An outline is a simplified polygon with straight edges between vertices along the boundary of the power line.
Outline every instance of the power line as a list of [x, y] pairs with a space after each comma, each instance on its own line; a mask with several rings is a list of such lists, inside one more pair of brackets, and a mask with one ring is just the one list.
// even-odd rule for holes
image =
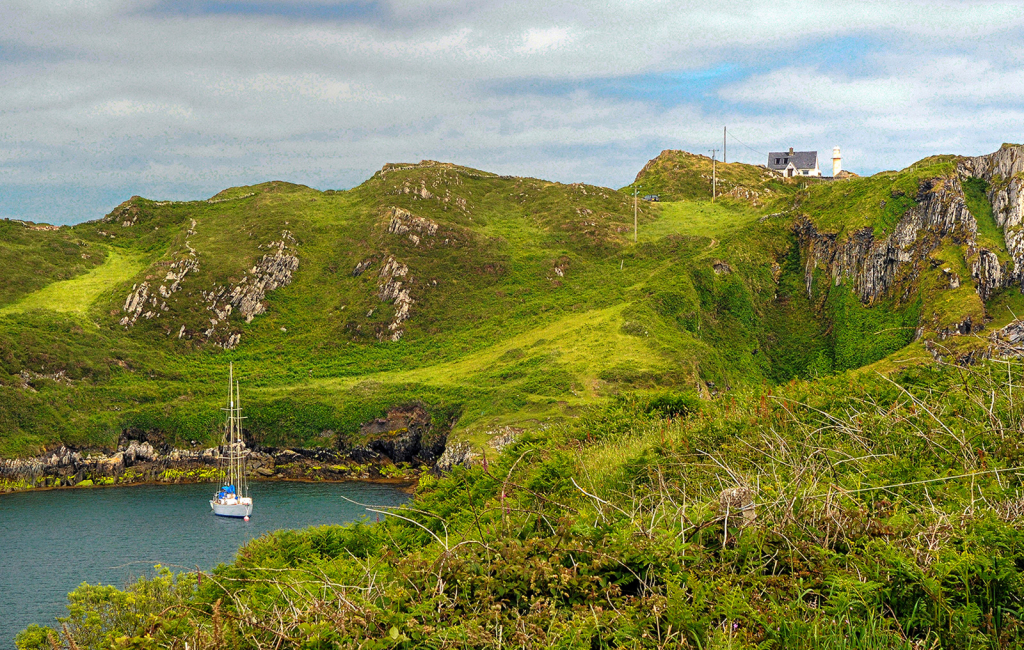
[[731, 136], [733, 140], [737, 141], [743, 146], [752, 151], [766, 157], [769, 155], [768, 152], [759, 150], [752, 147], [748, 145], [741, 140], [735, 136], [735, 131]]

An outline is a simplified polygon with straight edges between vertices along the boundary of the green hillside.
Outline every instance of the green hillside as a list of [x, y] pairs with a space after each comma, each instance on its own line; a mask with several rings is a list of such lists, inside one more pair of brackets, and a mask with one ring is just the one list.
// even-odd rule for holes
[[[704, 161], [698, 156], [666, 151], [639, 174], [685, 200], [639, 204], [639, 242], [633, 243], [633, 200], [628, 191], [505, 176], [438, 162], [388, 165], [352, 191], [321, 191], [280, 181], [226, 190], [206, 201], [162, 202], [134, 197], [100, 220], [50, 231], [4, 221], [0, 263], [9, 275], [0, 312], [0, 455], [26, 455], [59, 443], [82, 448], [111, 448], [126, 431], [157, 431], [169, 445], [215, 440], [219, 381], [229, 360], [244, 378], [252, 439], [264, 445], [350, 446], [358, 443], [358, 427], [396, 405], [419, 401], [438, 419], [454, 423], [453, 438], [482, 444], [504, 424], [530, 429], [633, 390], [678, 390], [708, 397], [727, 391], [825, 375], [874, 363], [910, 343], [920, 322], [936, 331], [971, 314], [984, 321], [985, 307], [967, 282], [951, 294], [939, 286], [942, 270], [929, 265], [901, 290], [864, 302], [848, 283], [815, 280], [808, 291], [808, 267], [793, 226], [800, 217], [841, 239], [852, 229], [872, 225], [881, 237], [919, 198], [915, 189], [924, 179], [950, 173], [949, 162], [930, 162], [875, 177], [802, 187], [769, 176], [762, 168], [736, 163], [721, 166], [726, 186], [757, 188], [757, 198], [735, 192], [712, 203], [700, 197]], [[932, 253], [942, 263], [963, 265], [963, 252], [953, 243]]]
[[[639, 204], [637, 241], [633, 240], [633, 199], [626, 191], [496, 175], [445, 163], [389, 165], [352, 191], [322, 191], [280, 182], [227, 190], [204, 202], [158, 202], [134, 197], [99, 221], [53, 231], [14, 223], [2, 260], [22, 285], [0, 308], [0, 454], [23, 455], [60, 444], [108, 449], [128, 434], [183, 446], [215, 442], [219, 390], [229, 360], [244, 379], [248, 435], [257, 445], [354, 448], [367, 424], [395, 406], [421, 405], [450, 440], [492, 453], [442, 474], [422, 473], [411, 506], [383, 512], [383, 523], [274, 532], [244, 546], [232, 563], [203, 574], [159, 572], [124, 588], [82, 584], [56, 627], [31, 626], [17, 638], [20, 650], [107, 648], [850, 648], [915, 650], [1019, 647], [1024, 636], [1024, 550], [1020, 436], [1022, 367], [1016, 331], [995, 335], [1024, 312], [1011, 229], [1005, 237], [996, 220], [1005, 180], [968, 176], [964, 158], [931, 158], [898, 172], [832, 182], [782, 182], [749, 165], [733, 167], [744, 189], [710, 202], [697, 191], [704, 173], [696, 156], [663, 154], [640, 175], [663, 179], [667, 201]], [[513, 427], [501, 451], [486, 446]]]

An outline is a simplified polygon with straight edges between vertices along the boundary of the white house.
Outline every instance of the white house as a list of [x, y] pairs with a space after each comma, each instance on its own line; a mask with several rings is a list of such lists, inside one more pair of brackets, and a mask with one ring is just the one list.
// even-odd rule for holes
[[805, 176], [820, 177], [821, 173], [818, 162], [818, 156], [816, 151], [796, 151], [791, 147], [788, 152], [770, 152], [768, 159], [768, 168], [780, 172], [786, 177]]

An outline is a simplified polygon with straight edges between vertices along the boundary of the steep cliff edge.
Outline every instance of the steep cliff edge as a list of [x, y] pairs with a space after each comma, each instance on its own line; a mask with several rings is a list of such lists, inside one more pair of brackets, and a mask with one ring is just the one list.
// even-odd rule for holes
[[1021, 284], [1024, 279], [1024, 146], [1005, 144], [997, 152], [983, 156], [961, 159], [957, 165], [957, 172], [961, 177], [982, 179], [987, 185], [986, 193], [996, 225], [1002, 233], [1004, 242], [1011, 259], [1001, 264], [993, 251], [982, 248], [978, 249], [978, 256], [972, 267], [972, 274], [978, 283], [979, 293], [987, 300], [997, 289]]
[[[884, 173], [845, 188], [840, 182], [829, 188], [814, 188], [820, 194], [829, 193], [850, 196], [863, 192], [862, 204], [868, 205], [867, 196], [878, 203], [845, 220], [836, 219], [834, 213], [822, 207], [830, 204], [812, 193], [805, 202], [796, 201], [793, 230], [799, 243], [808, 298], [828, 290], [815, 284], [826, 280], [836, 287], [847, 281], [862, 304], [871, 305], [887, 300], [896, 309], [917, 300], [923, 304], [917, 337], [944, 339], [956, 335], [978, 334], [991, 319], [985, 307], [1001, 290], [1021, 286], [1024, 274], [1024, 146], [1004, 145], [999, 151], [975, 158], [932, 158], [899, 173]], [[988, 205], [974, 201], [973, 213], [964, 187], [976, 188], [979, 179]]]

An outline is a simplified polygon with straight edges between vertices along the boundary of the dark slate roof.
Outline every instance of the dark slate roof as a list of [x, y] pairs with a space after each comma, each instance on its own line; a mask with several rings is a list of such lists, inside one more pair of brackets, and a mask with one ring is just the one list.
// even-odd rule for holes
[[797, 169], [814, 169], [817, 162], [817, 151], [796, 151], [791, 154], [788, 152], [769, 152], [768, 165], [768, 169], [779, 170], [785, 170], [791, 161]]

